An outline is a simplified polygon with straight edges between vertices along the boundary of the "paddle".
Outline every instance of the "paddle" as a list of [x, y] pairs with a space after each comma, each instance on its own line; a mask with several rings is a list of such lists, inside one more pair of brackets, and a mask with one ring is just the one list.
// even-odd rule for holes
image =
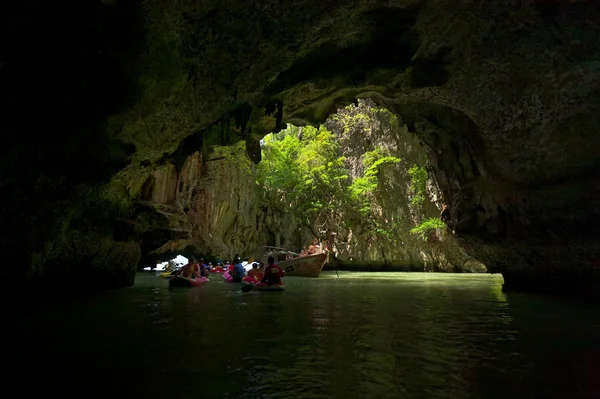
[[[242, 292], [246, 293], [250, 291], [254, 288], [255, 284], [248, 284], [250, 285], [245, 285], [241, 287]], [[286, 272], [290, 272], [294, 270], [294, 268], [293, 266], [289, 266], [283, 271]]]

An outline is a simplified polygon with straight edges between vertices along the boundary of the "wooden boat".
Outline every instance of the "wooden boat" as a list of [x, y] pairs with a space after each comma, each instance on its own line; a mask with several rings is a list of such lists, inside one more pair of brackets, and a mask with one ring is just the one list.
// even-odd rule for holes
[[327, 253], [323, 251], [323, 253], [301, 256], [279, 262], [279, 266], [283, 269], [293, 267], [293, 271], [285, 272], [286, 276], [314, 277], [318, 277], [327, 259]]

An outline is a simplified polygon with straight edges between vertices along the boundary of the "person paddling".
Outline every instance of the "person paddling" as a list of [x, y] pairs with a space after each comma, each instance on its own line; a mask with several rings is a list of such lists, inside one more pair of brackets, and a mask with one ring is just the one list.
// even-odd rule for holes
[[201, 258], [197, 269], [199, 277], [200, 276], [204, 277], [208, 277], [208, 268], [206, 264], [205, 265], [204, 260], [205, 259]]
[[274, 258], [270, 255], [268, 258], [268, 265], [265, 269], [264, 276], [261, 281], [261, 284], [272, 285], [282, 285], [282, 280], [280, 279], [284, 277], [284, 272], [275, 262]]
[[239, 257], [238, 256], [235, 260], [232, 277], [232, 282], [241, 282], [245, 274], [245, 270], [243, 266]]
[[260, 277], [258, 274], [258, 263], [254, 262], [252, 265], [252, 269], [247, 272], [247, 276], [252, 279], [253, 282], [259, 282], [262, 275]]

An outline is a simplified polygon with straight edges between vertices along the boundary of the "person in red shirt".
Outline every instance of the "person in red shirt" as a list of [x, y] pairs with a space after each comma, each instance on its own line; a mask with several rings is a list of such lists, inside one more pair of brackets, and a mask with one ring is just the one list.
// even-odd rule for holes
[[262, 284], [271, 285], [282, 285], [281, 277], [284, 277], [284, 272], [279, 266], [275, 264], [275, 260], [272, 256], [268, 256], [268, 265], [265, 269], [264, 276], [261, 281]]
[[252, 277], [256, 279], [258, 279], [257, 273], [258, 269], [258, 262], [257, 264], [256, 262], [252, 264], [252, 269], [248, 271], [247, 276]]

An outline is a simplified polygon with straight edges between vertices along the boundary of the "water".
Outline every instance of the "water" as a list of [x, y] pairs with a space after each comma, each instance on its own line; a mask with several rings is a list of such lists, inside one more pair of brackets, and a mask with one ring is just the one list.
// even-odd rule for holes
[[287, 291], [242, 293], [238, 285], [223, 283], [217, 278], [202, 287], [170, 290], [166, 281], [150, 275], [140, 275], [132, 288], [106, 292], [68, 303], [39, 304], [36, 308], [20, 309], [6, 317], [4, 363], [10, 368], [5, 373], [23, 397], [35, 394], [71, 395], [194, 398], [600, 398], [600, 315], [598, 306], [533, 295], [501, 293], [502, 276], [494, 275], [458, 275], [423, 273], [340, 273], [340, 278], [329, 272], [317, 279], [286, 277]]

